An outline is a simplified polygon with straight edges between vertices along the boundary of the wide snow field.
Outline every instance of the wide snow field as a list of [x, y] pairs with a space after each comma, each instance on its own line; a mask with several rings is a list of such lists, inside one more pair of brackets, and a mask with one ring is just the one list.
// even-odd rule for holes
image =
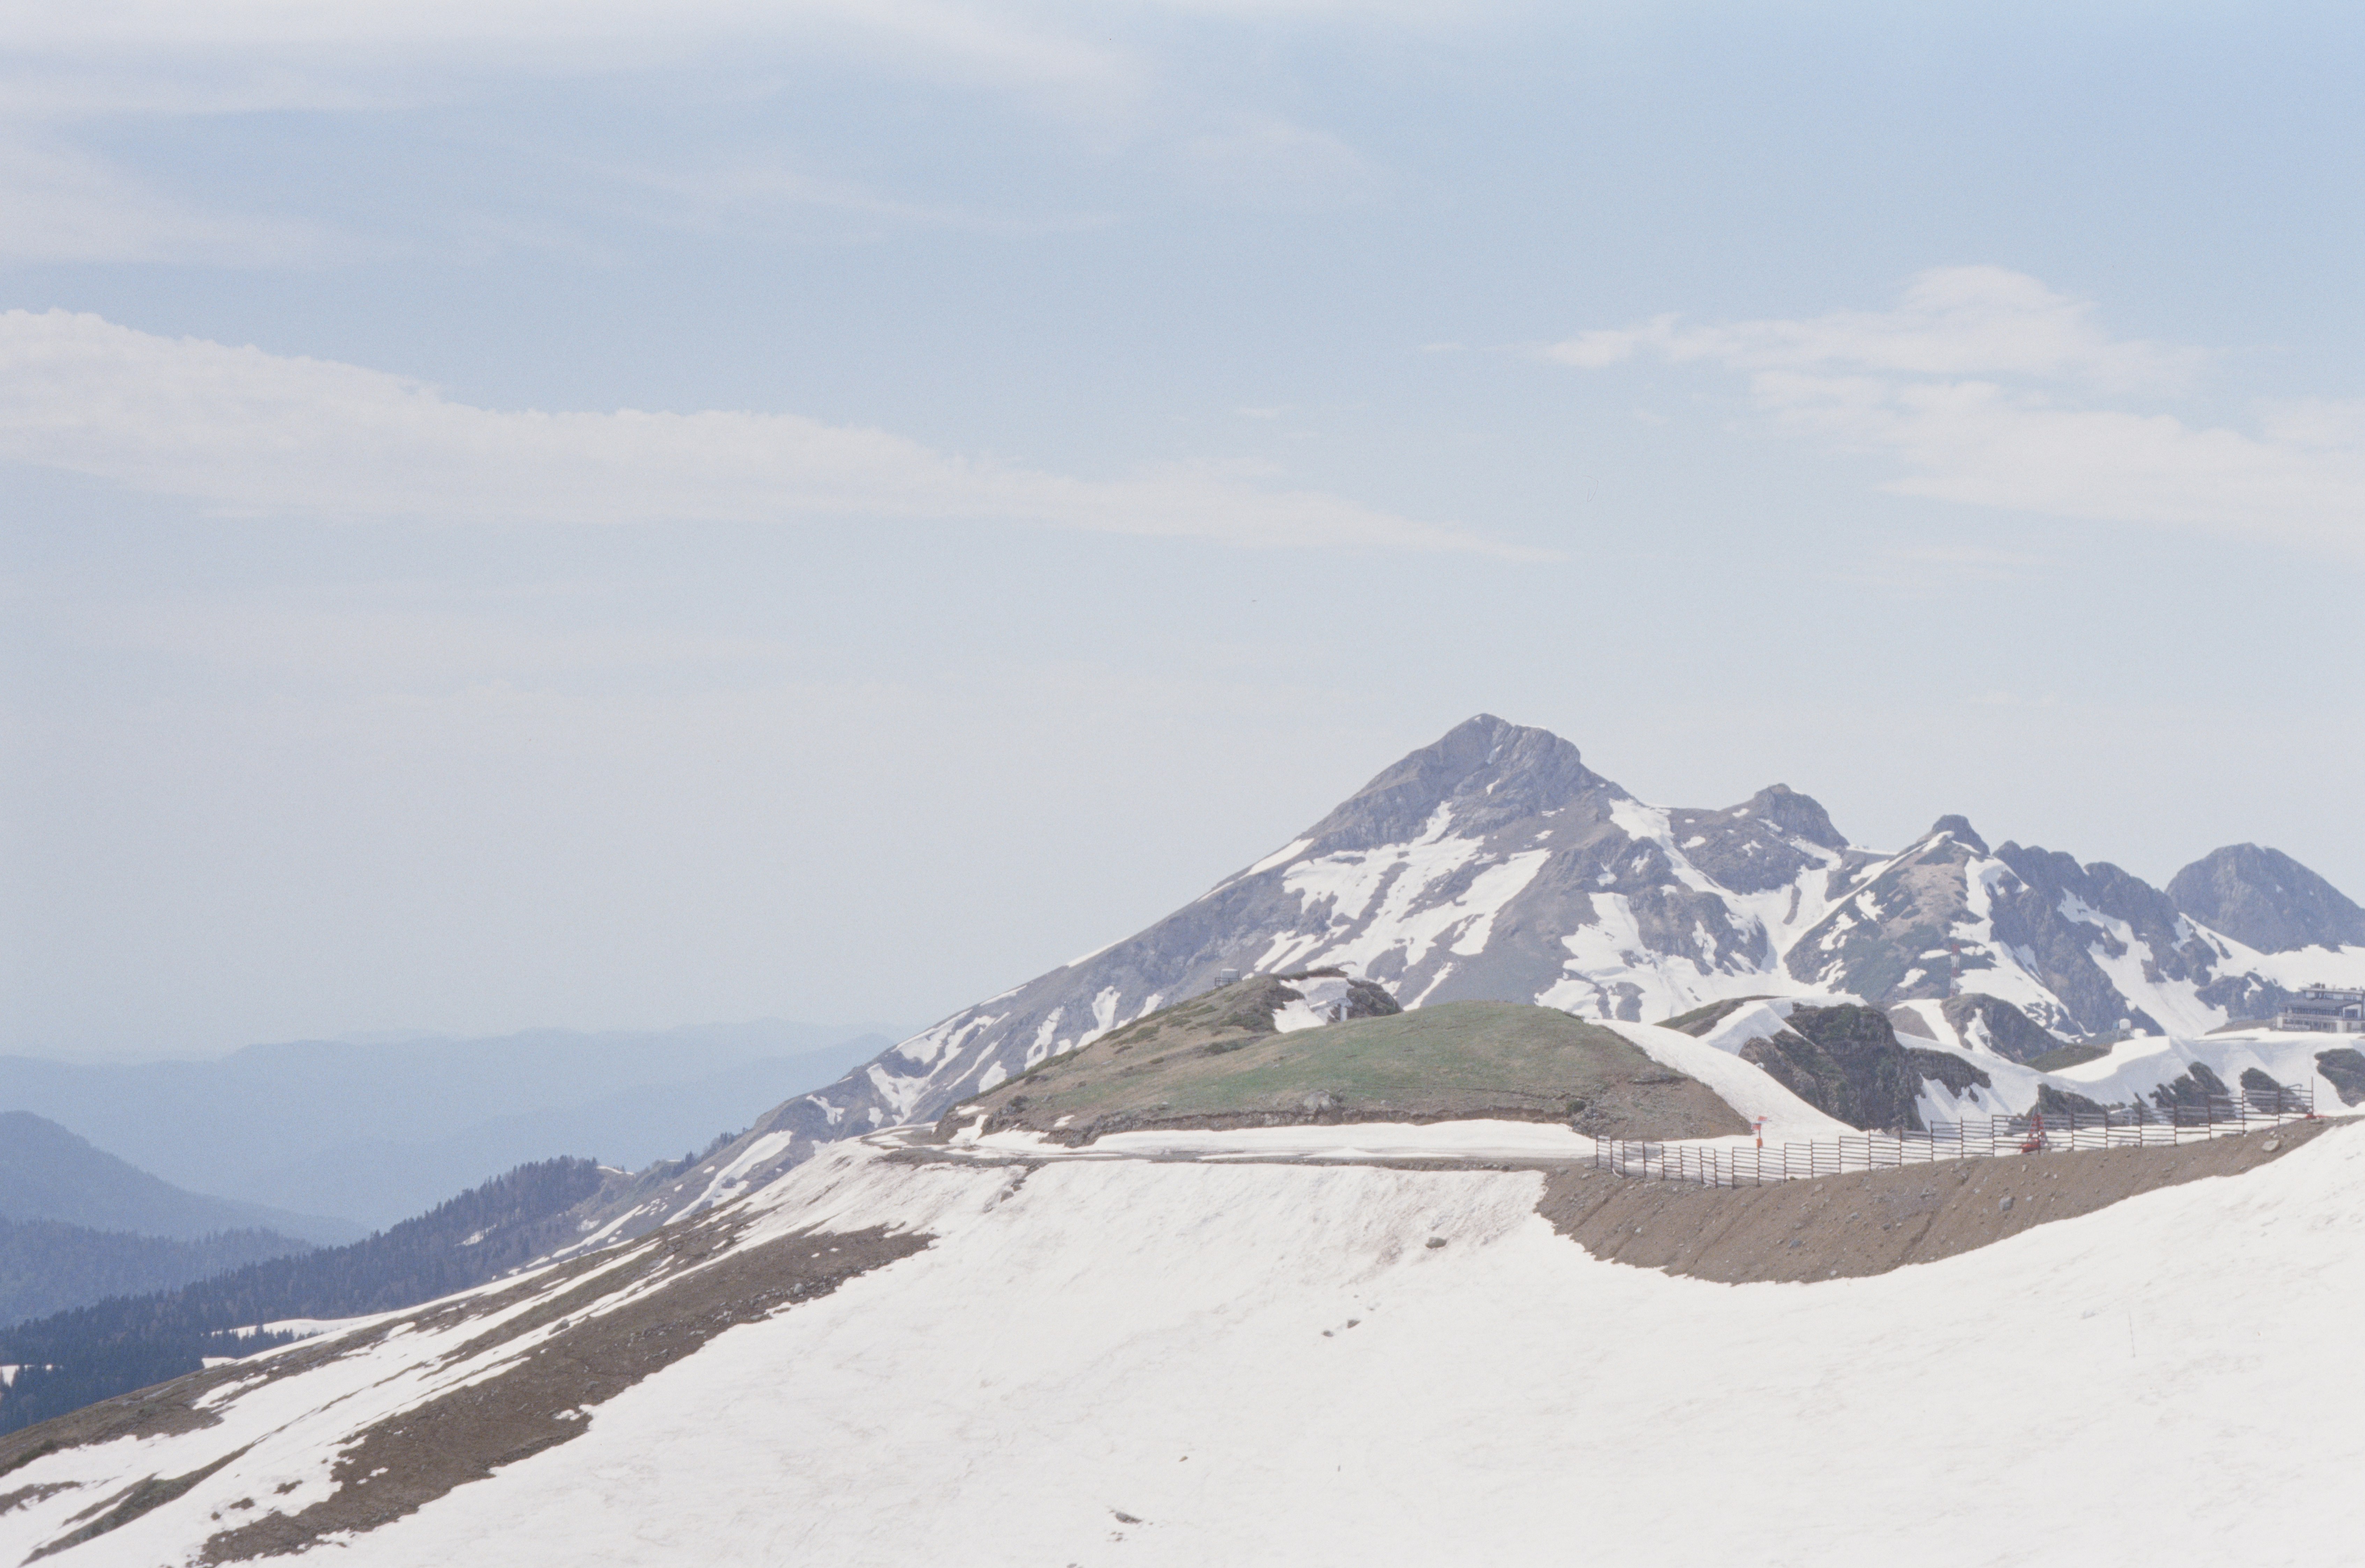
[[[1668, 1564], [2330, 1563], [2365, 1559], [2365, 1127], [2342, 1127], [2247, 1177], [2178, 1186], [1937, 1264], [1813, 1286], [1712, 1284], [1598, 1262], [1535, 1216], [1536, 1174], [1078, 1159], [1037, 1170], [907, 1167], [843, 1145], [757, 1195], [766, 1234], [816, 1221], [838, 1229], [900, 1218], [939, 1236], [934, 1248], [715, 1342], [596, 1409], [587, 1432], [327, 1554], [362, 1565], [1016, 1564]], [[149, 1564], [190, 1550], [165, 1508], [60, 1560]]]

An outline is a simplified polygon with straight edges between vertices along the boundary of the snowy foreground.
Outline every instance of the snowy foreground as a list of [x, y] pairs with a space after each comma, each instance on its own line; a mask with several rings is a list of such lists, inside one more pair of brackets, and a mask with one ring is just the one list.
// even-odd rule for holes
[[[877, 1148], [843, 1144], [744, 1201], [756, 1215], [734, 1249], [800, 1231], [920, 1230], [933, 1245], [748, 1324], [569, 1419], [581, 1434], [317, 1551], [348, 1564], [1009, 1564], [1869, 1563], [2322, 1563], [2365, 1559], [2365, 1361], [2357, 1350], [2365, 1257], [2365, 1127], [2347, 1125], [2245, 1176], [2174, 1186], [1939, 1262], [1817, 1285], [1711, 1283], [1597, 1261], [1536, 1215], [1537, 1172], [1139, 1159], [907, 1164]], [[124, 1486], [235, 1458], [178, 1498], [53, 1560], [68, 1564], [189, 1562], [221, 1522], [319, 1499], [337, 1450], [363, 1427], [530, 1352], [540, 1328], [488, 1354], [456, 1354], [488, 1322], [401, 1332], [289, 1378], [230, 1384], [207, 1397], [219, 1425], [50, 1453], [0, 1478], [0, 1492], [76, 1484], [0, 1514], [0, 1562], [17, 1563]]]

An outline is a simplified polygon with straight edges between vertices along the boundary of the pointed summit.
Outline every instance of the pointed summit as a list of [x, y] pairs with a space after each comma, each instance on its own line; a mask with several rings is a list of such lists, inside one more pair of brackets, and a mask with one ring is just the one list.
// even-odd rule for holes
[[1825, 809], [1814, 798], [1797, 792], [1786, 784], [1776, 783], [1759, 791], [1740, 809], [1776, 825], [1790, 835], [1835, 850], [1847, 848], [1847, 841], [1833, 825]]
[[1960, 814], [1948, 814], [1937, 819], [1926, 837], [1934, 837], [1943, 834], [1951, 836], [1957, 842], [1983, 856], [1990, 854], [1990, 846], [1972, 827], [1967, 817]]
[[1440, 807], [1450, 807], [1453, 831], [1460, 836], [1480, 835], [1506, 823], [1562, 809], [1591, 794], [1623, 800], [1627, 792], [1586, 767], [1575, 745], [1544, 729], [1518, 725], [1483, 712], [1463, 722], [1429, 745], [1415, 751], [1384, 771], [1308, 832], [1312, 849], [1327, 853], [1411, 841], [1428, 829]]
[[1761, 790], [1740, 805], [1711, 812], [1679, 809], [1669, 813], [1669, 826], [1694, 868], [1736, 893], [1757, 893], [1791, 883], [1810, 866], [1823, 866], [1850, 846], [1817, 801], [1777, 783]]

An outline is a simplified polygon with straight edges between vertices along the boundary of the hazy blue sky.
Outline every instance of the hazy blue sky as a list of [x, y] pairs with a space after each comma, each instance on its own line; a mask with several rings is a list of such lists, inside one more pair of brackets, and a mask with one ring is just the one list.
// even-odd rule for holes
[[0, 38], [0, 1051], [144, 1056], [356, 1030], [649, 1025], [766, 1014], [924, 1022], [1137, 928], [1282, 842], [1392, 759], [1478, 710], [1554, 729], [1646, 800], [1721, 806], [1778, 778], [1821, 798], [1859, 843], [1898, 845], [1941, 813], [2158, 879], [2223, 842], [2272, 843], [2365, 897], [2358, 683], [2365, 669], [2364, 23], [2350, 6], [1265, 5], [164, 3], [17, 0]]

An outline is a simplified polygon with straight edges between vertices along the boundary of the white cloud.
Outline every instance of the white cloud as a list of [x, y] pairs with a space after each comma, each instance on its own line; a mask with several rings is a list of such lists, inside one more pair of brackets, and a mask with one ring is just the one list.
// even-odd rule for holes
[[2058, 295], [2033, 277], [1991, 265], [1926, 270], [1911, 282], [1896, 309], [1879, 312], [1841, 311], [1802, 320], [1761, 320], [1724, 326], [1690, 326], [1670, 314], [1632, 328], [1588, 332], [1543, 351], [1552, 359], [1584, 368], [1601, 368], [1651, 349], [1677, 363], [1706, 362], [1754, 370], [1854, 369], [1928, 375], [2004, 375], [2068, 380], [2107, 390], [2156, 390], [2184, 386], [2202, 364], [2198, 352], [2111, 339], [2091, 322], [2092, 305]]
[[1222, 474], [1177, 468], [1112, 480], [1081, 478], [943, 453], [885, 431], [770, 413], [493, 410], [454, 402], [415, 381], [357, 366], [142, 333], [86, 314], [0, 314], [0, 457], [104, 477], [147, 492], [185, 497], [225, 514], [608, 523], [694, 521], [783, 521], [849, 517], [1006, 521], [1109, 532], [1198, 538], [1236, 545], [1325, 546], [1533, 554], [1453, 529], [1386, 514], [1326, 494], [1261, 487]]
[[[155, 192], [97, 151], [68, 150], [68, 140], [101, 122], [294, 111], [319, 114], [396, 111], [509, 95], [520, 85], [671, 73], [671, 92], [776, 92], [783, 71], [816, 68], [838, 78], [862, 73], [995, 96], [1103, 142], [1134, 134], [1155, 91], [1151, 68], [1086, 16], [1064, 18], [968, 0], [219, 0], [195, 6], [139, 0], [17, 0], [0, 44], [0, 262], [147, 261], [269, 265], [308, 257], [322, 241], [305, 225], [208, 212]], [[692, 207], [800, 203], [902, 222], [963, 220], [821, 179], [756, 181], [729, 171], [679, 177]]]
[[[1363, 200], [1377, 187], [1376, 171], [1336, 134], [1194, 88], [1171, 48], [1172, 19], [1161, 3], [1091, 7], [960, 0], [220, 0], [196, 6], [137, 0], [22, 0], [0, 39], [0, 142], [59, 146], [98, 122], [290, 110], [325, 115], [420, 109], [457, 101], [501, 101], [514, 86], [643, 77], [633, 93], [768, 95], [801, 73], [905, 83], [1000, 101], [1071, 138], [1092, 164], [1138, 158], [1222, 201], [1295, 209]], [[206, 212], [155, 194], [94, 149], [51, 158], [62, 176], [0, 166], [0, 261], [146, 261], [268, 265], [286, 263], [307, 236], [299, 225]], [[656, 220], [723, 226], [762, 213], [800, 209], [863, 231], [915, 225], [1026, 232], [1099, 227], [1104, 215], [997, 213], [830, 176], [825, 159], [699, 160], [667, 169], [660, 157], [643, 167], [605, 169], [626, 207], [654, 193]], [[1251, 22], [1340, 22], [1328, 7], [1198, 11], [1182, 6], [1184, 19], [1235, 31]], [[1384, 10], [1378, 19], [1402, 27], [1416, 17]]]
[[1576, 368], [1604, 369], [1644, 353], [1745, 374], [1754, 403], [1786, 429], [1840, 449], [1889, 454], [1905, 470], [1888, 489], [1967, 504], [2096, 520], [2199, 528], [2352, 554], [2365, 551], [2365, 404], [2332, 400], [2265, 406], [2255, 431], [2194, 425], [2157, 406], [2191, 386], [2208, 361], [2201, 351], [2112, 338], [2093, 323], [2091, 305], [2056, 294], [2035, 279], [1996, 267], [1957, 267], [1922, 273], [1889, 312], [1842, 311], [1810, 319], [1694, 327], [1671, 315], [1625, 329], [1587, 332], [1541, 352]]

